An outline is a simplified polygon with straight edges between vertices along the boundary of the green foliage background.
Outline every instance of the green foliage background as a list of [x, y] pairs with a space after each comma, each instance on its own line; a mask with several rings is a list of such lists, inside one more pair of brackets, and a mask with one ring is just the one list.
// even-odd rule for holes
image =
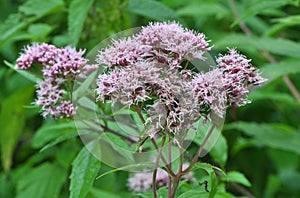
[[[300, 19], [299, 0], [248, 0], [234, 1], [236, 8], [232, 10], [232, 1], [216, 0], [109, 0], [0, 0], [0, 146], [1, 150], [0, 183], [0, 197], [7, 198], [13, 197], [22, 198], [34, 197], [38, 198], [69, 197], [104, 197], [113, 198], [134, 196], [126, 188], [127, 172], [120, 171], [109, 174], [95, 181], [96, 176], [112, 169], [94, 158], [83, 148], [72, 121], [44, 119], [39, 115], [39, 109], [30, 105], [35, 96], [34, 84], [23, 72], [17, 73], [12, 68], [23, 46], [35, 42], [47, 42], [60, 46], [71, 45], [90, 50], [101, 41], [114, 33], [131, 28], [146, 25], [150, 21], [160, 21], [177, 20], [186, 27], [205, 33], [214, 45], [212, 56], [225, 51], [227, 46], [236, 48], [251, 58], [254, 65], [260, 68], [263, 75], [269, 79], [268, 83], [261, 89], [254, 90], [250, 97], [253, 102], [245, 107], [228, 109], [227, 115], [222, 137], [213, 152], [203, 160], [221, 168], [228, 173], [225, 188], [230, 194], [219, 193], [215, 197], [231, 197], [250, 196], [249, 192], [256, 197], [300, 197], [300, 104], [287, 87], [287, 75], [297, 90], [300, 90]], [[200, 185], [198, 189], [182, 186], [179, 190], [182, 194], [178, 197], [207, 197]], [[241, 30], [238, 23], [244, 23], [253, 34], [247, 35]], [[264, 56], [268, 52], [276, 61], [270, 61]], [[235, 17], [234, 10], [239, 13], [240, 18]]]

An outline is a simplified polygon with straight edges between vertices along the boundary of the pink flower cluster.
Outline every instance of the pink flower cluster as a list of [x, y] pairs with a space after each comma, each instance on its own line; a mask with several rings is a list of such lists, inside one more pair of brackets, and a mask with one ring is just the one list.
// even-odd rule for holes
[[228, 54], [224, 55], [220, 55], [217, 59], [218, 66], [222, 72], [222, 82], [224, 86], [224, 89], [226, 92], [228, 103], [230, 105], [234, 104], [238, 106], [246, 104], [251, 102], [247, 100], [247, 96], [250, 92], [249, 88], [259, 86], [265, 82], [266, 80], [259, 75], [256, 68], [251, 64], [251, 60], [247, 58], [239, 53], [234, 49], [229, 49]]
[[126, 39], [116, 40], [113, 41], [112, 45], [99, 52], [97, 60], [99, 64], [103, 64], [109, 67], [116, 66], [127, 66], [143, 60], [149, 60], [176, 66], [183, 60], [190, 60], [195, 58], [206, 59], [203, 55], [205, 51], [210, 50], [211, 48], [205, 38], [205, 34], [194, 32], [183, 27], [179, 24], [175, 22], [169, 23], [164, 22], [162, 23], [157, 22], [155, 23], [151, 23], [147, 26], [142, 28], [140, 32]]
[[77, 51], [73, 48], [69, 46], [60, 49], [52, 45], [44, 43], [40, 44], [34, 43], [33, 45], [25, 47], [24, 51], [17, 60], [16, 70], [17, 69], [27, 70], [35, 65], [41, 66], [42, 75], [44, 80], [37, 83], [37, 100], [33, 103], [42, 107], [42, 115], [45, 117], [50, 115], [54, 118], [72, 117], [76, 113], [76, 109], [68, 98], [69, 87], [65, 84], [71, 83], [78, 76], [84, 77], [85, 75], [93, 70], [97, 69], [97, 65], [87, 65], [88, 60], [82, 57], [86, 51], [82, 50]]
[[247, 103], [247, 96], [251, 87], [258, 86], [267, 80], [262, 78], [254, 67], [250, 64], [250, 60], [233, 49], [229, 49], [229, 53], [225, 55], [220, 55], [217, 59], [218, 66], [205, 73], [198, 74], [186, 68], [182, 69], [180, 63], [184, 60], [189, 60], [196, 58], [205, 60], [203, 53], [210, 48], [205, 38], [204, 34], [191, 31], [183, 28], [178, 24], [174, 22], [172, 23], [154, 23], [142, 28], [140, 32], [127, 39], [119, 40], [115, 40], [112, 45], [99, 52], [98, 57], [98, 62], [107, 66], [107, 72], [99, 76], [97, 83], [97, 87], [98, 100], [110, 100], [114, 103], [119, 102], [125, 105], [140, 105], [147, 100], [149, 105], [143, 109], [149, 116], [145, 124], [152, 123], [148, 133], [151, 138], [158, 132], [164, 130], [178, 134], [179, 131], [191, 128], [193, 123], [203, 117], [205, 121], [212, 113], [223, 118], [227, 107], [233, 104], [242, 105]]
[[[152, 172], [138, 172], [128, 178], [128, 182], [127, 184], [129, 189], [130, 189], [136, 192], [140, 192], [150, 190], [152, 187]], [[160, 168], [158, 168], [157, 171], [156, 179], [156, 183], [157, 187], [162, 187], [167, 185], [168, 181], [168, 173], [164, 170]], [[186, 180], [189, 182], [195, 182], [196, 180], [193, 172], [188, 172], [188, 173], [182, 176], [181, 179], [182, 180]], [[189, 164], [188, 163], [184, 163], [183, 165], [183, 169], [185, 169], [187, 168]]]

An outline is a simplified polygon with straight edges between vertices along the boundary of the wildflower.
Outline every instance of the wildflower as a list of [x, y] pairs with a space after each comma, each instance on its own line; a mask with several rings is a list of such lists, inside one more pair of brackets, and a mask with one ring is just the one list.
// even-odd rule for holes
[[20, 54], [20, 56], [17, 60], [17, 62], [16, 69], [20, 69], [25, 70], [31, 67], [34, 62], [35, 62], [39, 63], [43, 65], [54, 59], [55, 59], [57, 52], [58, 54], [58, 50], [54, 45], [50, 45], [45, 43], [41, 44], [35, 43], [31, 45], [33, 46], [27, 46], [24, 48], [24, 52]]
[[199, 105], [203, 107], [203, 110], [211, 111], [220, 117], [223, 117], [227, 106], [226, 107], [227, 103], [226, 93], [224, 90], [221, 78], [222, 74], [220, 70], [218, 69], [214, 69], [210, 71], [205, 73], [201, 73], [195, 76], [192, 82], [193, 86], [193, 91], [198, 101]]
[[[133, 190], [136, 192], [140, 192], [150, 190], [152, 187], [152, 174], [154, 173], [148, 172], [136, 172], [138, 173], [134, 173], [134, 175], [128, 178], [128, 184], [129, 189]], [[157, 169], [156, 178], [156, 183], [157, 187], [159, 187], [166, 186], [166, 185], [168, 181], [168, 173], [164, 170], [160, 168]]]
[[147, 46], [147, 51], [145, 51], [143, 56], [148, 58], [151, 57], [159, 62], [166, 64], [176, 65], [180, 63], [183, 59], [190, 60], [196, 58], [204, 60], [205, 59], [203, 55], [205, 51], [212, 49], [210, 48], [208, 43], [205, 39], [205, 35], [202, 33], [198, 33], [184, 28], [179, 24], [175, 22], [169, 23], [158, 23], [151, 23], [147, 26], [142, 28], [142, 29], [135, 37], [136, 40], [144, 46]]
[[133, 176], [128, 179], [128, 185], [129, 189], [133, 190], [137, 192], [140, 192], [145, 191], [151, 189], [152, 183], [152, 173], [142, 172], [138, 172], [140, 173], [135, 173]]
[[224, 90], [226, 90], [228, 101], [230, 105], [234, 104], [238, 106], [244, 105], [250, 102], [246, 98], [250, 91], [249, 89], [252, 87], [256, 87], [261, 85], [267, 80], [260, 76], [256, 68], [250, 64], [251, 60], [246, 58], [245, 56], [239, 53], [234, 49], [229, 49], [229, 53], [225, 55], [220, 55], [217, 59], [218, 65], [222, 72], [222, 82], [224, 86]]
[[141, 56], [142, 52], [141, 44], [139, 43], [135, 40], [129, 37], [127, 39], [113, 40], [113, 44], [102, 50], [101, 50], [97, 56], [97, 61], [100, 65], [103, 64], [110, 67], [115, 66], [127, 66], [143, 59], [142, 58]]
[[76, 51], [76, 49], [69, 46], [60, 49], [52, 45], [44, 43], [40, 44], [35, 43], [30, 46], [26, 46], [17, 61], [16, 69], [20, 69], [25, 70], [31, 68], [33, 64], [38, 64], [43, 68], [41, 68], [43, 80], [37, 83], [37, 98], [34, 104], [41, 106], [42, 115], [45, 117], [49, 115], [55, 118], [71, 117], [71, 116], [75, 115], [77, 108], [73, 106], [66, 93], [72, 90], [65, 84], [72, 83], [76, 77], [84, 77], [93, 71], [97, 69], [98, 66], [88, 64], [88, 60], [83, 57], [85, 50]]

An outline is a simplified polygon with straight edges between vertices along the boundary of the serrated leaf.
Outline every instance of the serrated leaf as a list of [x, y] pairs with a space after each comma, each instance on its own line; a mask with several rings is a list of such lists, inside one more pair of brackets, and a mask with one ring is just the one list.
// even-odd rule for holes
[[233, 182], [241, 184], [248, 187], [251, 187], [251, 184], [247, 178], [241, 173], [236, 171], [229, 171], [231, 172], [227, 172], [226, 176], [222, 179], [228, 182]]
[[282, 124], [263, 124], [243, 122], [238, 122], [226, 125], [224, 129], [229, 130], [236, 129], [242, 131], [253, 138], [251, 139], [256, 142], [257, 145], [264, 145], [273, 148], [275, 148], [300, 154], [300, 134], [294, 129], [289, 126]]
[[0, 114], [0, 124], [1, 128], [0, 132], [1, 160], [5, 171], [8, 172], [12, 164], [12, 160], [14, 149], [23, 130], [25, 123], [25, 110], [22, 106], [30, 103], [33, 93], [34, 87], [30, 86], [24, 88], [17, 91], [11, 95], [7, 96], [1, 103]]
[[263, 66], [260, 70], [263, 76], [267, 78], [270, 81], [287, 74], [291, 74], [300, 73], [300, 69], [299, 65], [300, 59], [298, 58], [289, 58], [291, 59], [287, 59], [275, 64], [268, 64]]
[[66, 174], [67, 172], [61, 168], [56, 164], [45, 163], [41, 165], [32, 169], [25, 174], [18, 180], [17, 187], [17, 194], [16, 198], [26, 198], [34, 196], [36, 198], [60, 198], [59, 193], [61, 188], [64, 183], [67, 176]]
[[43, 16], [59, 9], [63, 7], [64, 3], [62, 0], [42, 0], [44, 1], [36, 0], [29, 0], [19, 7], [19, 11], [24, 13], [26, 15], [30, 15], [39, 16], [37, 17]]
[[153, 0], [131, 0], [127, 8], [127, 10], [133, 13], [137, 14], [154, 19], [160, 21], [174, 20], [178, 20], [178, 17], [175, 11], [166, 6], [160, 2]]
[[70, 194], [70, 198], [83, 198], [86, 196], [93, 184], [96, 176], [100, 168], [100, 161], [92, 155], [86, 147], [83, 147], [72, 163], [72, 169], [70, 179], [70, 188], [69, 186]]
[[69, 39], [70, 43], [74, 46], [78, 43], [84, 24], [87, 14], [91, 7], [94, 1], [95, 0], [73, 0], [70, 5], [68, 19], [68, 33], [70, 37]]
[[35, 134], [32, 141], [32, 146], [35, 148], [39, 148], [43, 146], [49, 142], [61, 136], [67, 135], [72, 133], [77, 130], [73, 122], [71, 122], [69, 123], [51, 124], [42, 126]]

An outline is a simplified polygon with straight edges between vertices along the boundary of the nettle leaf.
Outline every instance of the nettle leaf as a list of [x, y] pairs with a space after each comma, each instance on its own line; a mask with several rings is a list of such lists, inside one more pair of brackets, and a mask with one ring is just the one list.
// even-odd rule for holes
[[[72, 163], [72, 169], [70, 177], [70, 188], [69, 186], [70, 194], [70, 198], [83, 198], [86, 196], [93, 184], [100, 167], [101, 164], [99, 160], [92, 155], [86, 147], [83, 147]], [[89, 144], [92, 145], [93, 147], [93, 144]]]
[[60, 124], [54, 123], [56, 124], [43, 125], [35, 134], [32, 141], [32, 146], [35, 148], [40, 148], [50, 142], [60, 137], [75, 133], [73, 132], [76, 132], [76, 128], [73, 122], [68, 122], [70, 123], [58, 123]]
[[42, 0], [44, 1], [36, 0], [31, 0], [27, 1], [22, 5], [19, 7], [19, 11], [24, 13], [26, 15], [32, 15], [40, 17], [58, 10], [63, 7], [64, 3], [62, 0]]
[[249, 181], [244, 175], [244, 174], [241, 173], [236, 171], [229, 171], [231, 172], [227, 172], [226, 176], [221, 179], [227, 182], [233, 182], [241, 184], [248, 187], [251, 187], [251, 183]]
[[300, 134], [294, 129], [289, 126], [282, 124], [263, 124], [243, 122], [237, 122], [230, 124], [226, 125], [224, 129], [229, 130], [236, 129], [242, 131], [253, 138], [252, 142], [257, 144], [259, 146], [263, 145], [266, 146], [292, 152], [295, 153], [300, 154]]
[[178, 20], [178, 17], [175, 11], [166, 6], [160, 2], [153, 0], [131, 0], [127, 8], [128, 11], [132, 13], [138, 14], [153, 19], [160, 21], [174, 20]]
[[67, 176], [67, 172], [60, 167], [56, 164], [45, 163], [41, 165], [32, 169], [25, 174], [18, 180], [17, 187], [17, 194], [16, 198], [26, 198], [34, 196], [36, 198], [59, 198], [59, 194], [60, 190], [64, 184], [65, 180]]
[[286, 5], [291, 4], [296, 6], [300, 3], [299, 2], [298, 0], [257, 0], [253, 5], [249, 6], [242, 16], [234, 21], [232, 25], [233, 27], [242, 21], [243, 21], [249, 17], [263, 12], [267, 9], [277, 8]]
[[0, 124], [1, 128], [0, 135], [1, 157], [2, 164], [5, 171], [9, 171], [11, 166], [14, 149], [23, 130], [24, 124], [25, 126], [25, 121], [26, 117], [25, 110], [22, 105], [25, 105], [31, 102], [34, 88], [30, 86], [19, 90], [7, 97], [1, 102], [0, 115]]
[[230, 34], [228, 35], [223, 37], [218, 41], [216, 43], [215, 47], [220, 50], [221, 50], [229, 46], [232, 47], [237, 47], [238, 49], [242, 49], [246, 51], [247, 51], [249, 47], [253, 47], [257, 49], [264, 50], [268, 51], [275, 54], [291, 57], [300, 57], [300, 44], [289, 40], [278, 38], [261, 37], [242, 35], [244, 34]]
[[261, 71], [263, 76], [265, 77], [270, 81], [287, 74], [291, 74], [300, 73], [300, 68], [299, 66], [300, 58], [288, 58], [290, 59], [286, 59], [278, 63], [274, 64], [267, 64], [260, 68], [260, 72]]
[[84, 24], [87, 14], [91, 7], [94, 1], [95, 0], [83, 0], [85, 1], [79, 0], [73, 0], [70, 5], [68, 19], [68, 31], [70, 38], [69, 38], [72, 45], [76, 46], [77, 42], [78, 43]]

